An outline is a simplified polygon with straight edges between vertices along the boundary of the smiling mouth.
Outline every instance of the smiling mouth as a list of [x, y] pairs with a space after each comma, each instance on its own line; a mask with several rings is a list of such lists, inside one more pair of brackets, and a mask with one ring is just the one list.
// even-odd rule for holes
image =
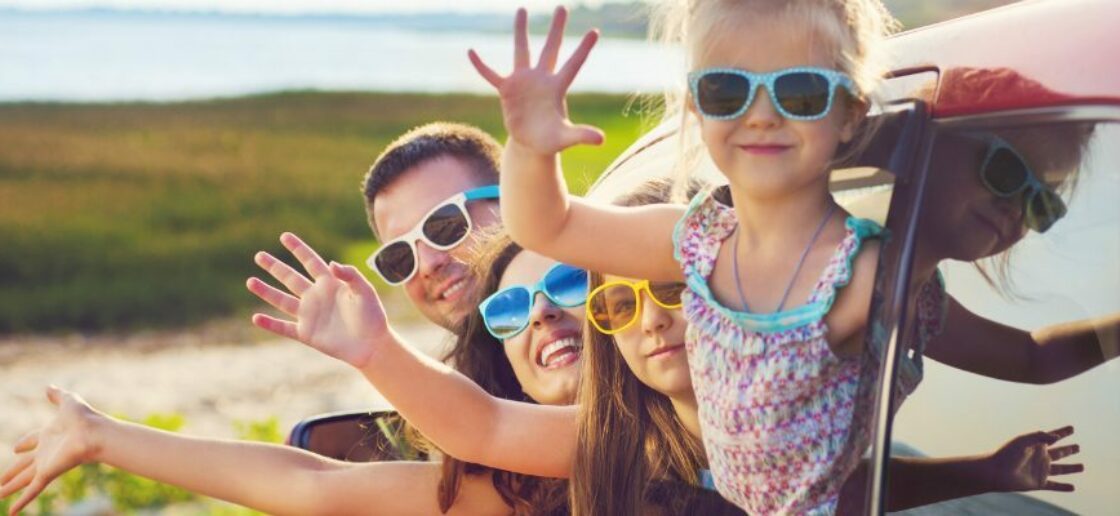
[[582, 351], [582, 339], [578, 336], [572, 336], [556, 340], [542, 347], [538, 354], [537, 360], [537, 364], [546, 369], [558, 369], [574, 363], [579, 358]]
[[448, 286], [438, 297], [439, 300], [444, 301], [456, 298], [464, 289], [468, 283], [468, 278], [464, 277]]
[[749, 153], [763, 155], [775, 155], [784, 152], [791, 147], [786, 145], [767, 144], [765, 145], [759, 144], [753, 145], [741, 145], [740, 148]]

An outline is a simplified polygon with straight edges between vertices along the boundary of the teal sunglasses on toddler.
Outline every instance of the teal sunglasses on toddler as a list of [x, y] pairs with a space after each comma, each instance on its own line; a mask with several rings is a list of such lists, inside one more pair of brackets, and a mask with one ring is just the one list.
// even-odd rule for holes
[[586, 302], [588, 294], [588, 275], [585, 270], [564, 264], [556, 264], [548, 270], [537, 284], [529, 286], [515, 285], [499, 290], [480, 303], [479, 308], [487, 331], [496, 338], [504, 340], [516, 336], [528, 327], [535, 298], [538, 293], [542, 293], [555, 305], [564, 308], [570, 308], [580, 306]]
[[859, 96], [854, 83], [846, 74], [830, 69], [814, 67], [795, 67], [762, 74], [731, 68], [709, 68], [690, 73], [688, 78], [694, 104], [698, 112], [706, 118], [718, 120], [730, 120], [742, 116], [749, 108], [759, 87], [766, 87], [772, 104], [781, 115], [789, 120], [806, 121], [818, 120], [826, 116], [833, 104], [837, 87], [843, 87], [854, 96]]

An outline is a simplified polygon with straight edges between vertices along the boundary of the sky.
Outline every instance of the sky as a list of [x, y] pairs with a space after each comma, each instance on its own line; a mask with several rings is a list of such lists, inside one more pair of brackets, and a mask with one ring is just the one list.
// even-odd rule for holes
[[448, 12], [510, 12], [522, 5], [533, 11], [547, 12], [559, 4], [596, 6], [612, 0], [412, 0], [407, 2], [399, 0], [0, 0], [0, 8], [9, 7], [24, 9], [114, 8], [121, 9], [207, 11], [217, 11], [290, 14], [303, 13], [367, 13], [435, 11]]

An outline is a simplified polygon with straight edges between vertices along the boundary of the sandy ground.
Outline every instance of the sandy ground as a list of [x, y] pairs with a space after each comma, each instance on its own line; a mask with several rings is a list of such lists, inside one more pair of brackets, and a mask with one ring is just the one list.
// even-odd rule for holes
[[[277, 416], [284, 433], [301, 418], [325, 412], [386, 406], [382, 397], [352, 368], [293, 341], [268, 339], [268, 335], [241, 322], [174, 333], [159, 333], [90, 338], [81, 336], [13, 338], [0, 343], [0, 468], [11, 461], [11, 445], [20, 436], [47, 422], [55, 412], [44, 396], [44, 387], [51, 383], [78, 392], [95, 407], [107, 413], [139, 419], [153, 413], [180, 413], [187, 419], [183, 432], [199, 436], [234, 437], [234, 421], [257, 421]], [[404, 336], [432, 355], [450, 343], [450, 335], [430, 325], [394, 326]]]

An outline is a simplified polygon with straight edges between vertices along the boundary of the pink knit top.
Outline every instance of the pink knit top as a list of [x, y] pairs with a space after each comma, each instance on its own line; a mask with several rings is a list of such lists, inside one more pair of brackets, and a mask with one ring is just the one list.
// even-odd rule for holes
[[[720, 247], [738, 224], [733, 210], [710, 194], [697, 196], [674, 232], [675, 251], [689, 287], [684, 293], [683, 308], [690, 326], [686, 338], [686, 349], [699, 408], [700, 425], [715, 486], [724, 497], [751, 514], [828, 514], [834, 511], [840, 487], [867, 448], [870, 435], [850, 435], [858, 396], [871, 395], [872, 389], [859, 390], [860, 359], [836, 357], [825, 338], [828, 330], [824, 320], [839, 290], [850, 282], [853, 261], [864, 239], [879, 236], [883, 229], [872, 221], [850, 217], [846, 221], [847, 232], [805, 304], [769, 315], [735, 311], [716, 301], [707, 285]], [[938, 331], [943, 312], [944, 292], [939, 281], [935, 288], [922, 288], [918, 306], [936, 306], [936, 310], [919, 311], [921, 344], [916, 346], [918, 377], [902, 384], [902, 397], [913, 391], [920, 379], [920, 353], [925, 341]]]

